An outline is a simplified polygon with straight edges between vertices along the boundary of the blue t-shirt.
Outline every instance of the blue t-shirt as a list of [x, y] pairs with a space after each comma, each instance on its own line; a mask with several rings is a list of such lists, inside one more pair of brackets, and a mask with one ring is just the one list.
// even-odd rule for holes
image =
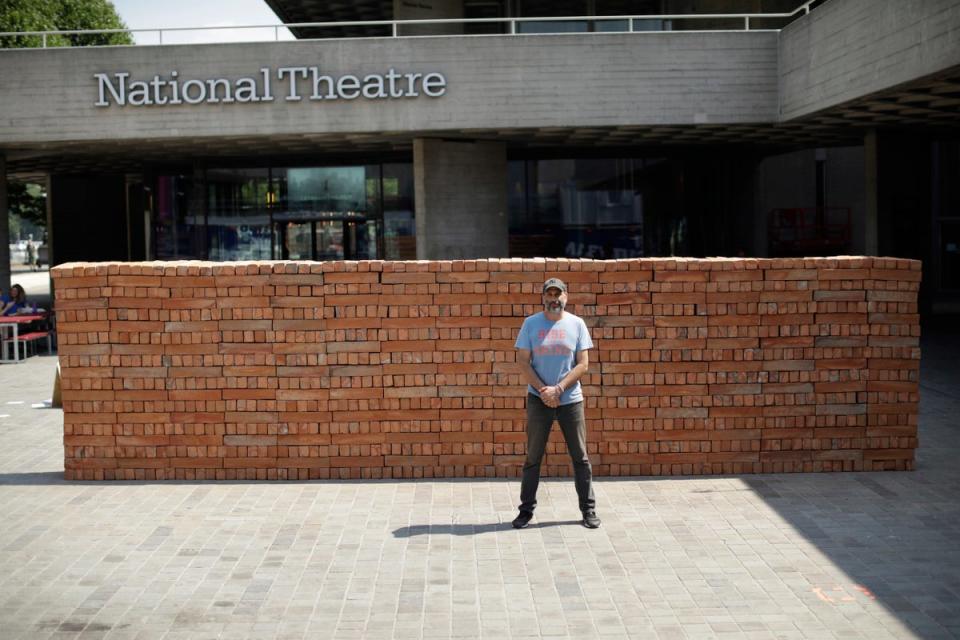
[[[2, 315], [9, 316], [16, 315], [22, 305], [19, 303], [15, 303]], [[5, 294], [0, 295], [0, 309], [13, 300], [9, 295]]]
[[[569, 373], [576, 364], [576, 352], [587, 350], [594, 346], [584, 321], [578, 316], [565, 312], [559, 321], [550, 321], [542, 312], [525, 318], [515, 344], [516, 348], [531, 351], [531, 366], [545, 385], [556, 385]], [[560, 405], [570, 404], [582, 401], [583, 397], [580, 382], [578, 381], [563, 392], [560, 399]], [[528, 391], [539, 397], [537, 390], [528, 384]]]

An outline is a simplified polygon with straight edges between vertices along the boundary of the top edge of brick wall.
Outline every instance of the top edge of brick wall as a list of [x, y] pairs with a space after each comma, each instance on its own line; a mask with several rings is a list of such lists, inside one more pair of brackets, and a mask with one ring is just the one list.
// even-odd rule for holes
[[313, 262], [309, 261], [249, 261], [227, 262], [192, 261], [116, 262], [72, 262], [53, 267], [50, 272], [55, 281], [74, 277], [114, 275], [143, 275], [166, 276], [287, 274], [315, 274], [345, 272], [407, 272], [506, 271], [556, 273], [583, 271], [716, 271], [806, 269], [869, 269], [921, 271], [921, 261], [891, 257], [835, 256], [830, 257], [778, 258], [689, 258], [669, 257], [602, 260], [567, 258], [497, 258], [462, 260], [444, 260], [388, 261], [382, 260]]

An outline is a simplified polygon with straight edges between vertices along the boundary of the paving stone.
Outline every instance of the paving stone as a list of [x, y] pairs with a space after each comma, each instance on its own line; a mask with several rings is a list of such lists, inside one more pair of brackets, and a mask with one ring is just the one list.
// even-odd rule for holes
[[954, 462], [960, 454], [960, 337], [935, 330], [923, 338], [919, 461], [914, 472], [768, 475], [727, 477], [602, 479], [595, 484], [603, 528], [590, 532], [578, 524], [575, 497], [569, 478], [543, 482], [537, 519], [526, 531], [511, 529], [519, 485], [516, 481], [229, 482], [103, 483], [65, 482], [62, 478], [62, 412], [33, 406], [49, 398], [55, 360], [43, 357], [0, 367], [0, 423], [0, 629], [10, 638], [348, 638], [799, 638], [960, 638], [960, 467]]

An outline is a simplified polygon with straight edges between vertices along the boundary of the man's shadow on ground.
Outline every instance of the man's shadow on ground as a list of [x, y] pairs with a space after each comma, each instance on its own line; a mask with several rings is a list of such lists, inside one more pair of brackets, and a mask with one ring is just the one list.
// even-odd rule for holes
[[[512, 525], [509, 521], [485, 524], [449, 524], [415, 525], [400, 528], [393, 531], [394, 538], [409, 538], [424, 535], [444, 535], [467, 536], [513, 529]], [[535, 529], [559, 526], [580, 525], [581, 520], [570, 520], [566, 521], [542, 521], [528, 525], [527, 529]]]

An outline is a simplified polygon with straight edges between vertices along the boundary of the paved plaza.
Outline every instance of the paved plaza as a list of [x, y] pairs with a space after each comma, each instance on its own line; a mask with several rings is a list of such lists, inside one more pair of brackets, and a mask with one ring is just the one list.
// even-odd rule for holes
[[44, 356], [0, 368], [0, 638], [231, 638], [649, 638], [864, 639], [960, 638], [960, 333], [925, 327], [921, 385], [920, 448], [915, 472], [762, 475], [727, 477], [599, 479], [595, 486], [602, 529], [581, 527], [572, 480], [550, 480], [541, 485], [540, 508], [530, 529], [512, 530], [519, 481], [131, 482], [64, 482], [61, 411], [49, 408], [56, 359]]

